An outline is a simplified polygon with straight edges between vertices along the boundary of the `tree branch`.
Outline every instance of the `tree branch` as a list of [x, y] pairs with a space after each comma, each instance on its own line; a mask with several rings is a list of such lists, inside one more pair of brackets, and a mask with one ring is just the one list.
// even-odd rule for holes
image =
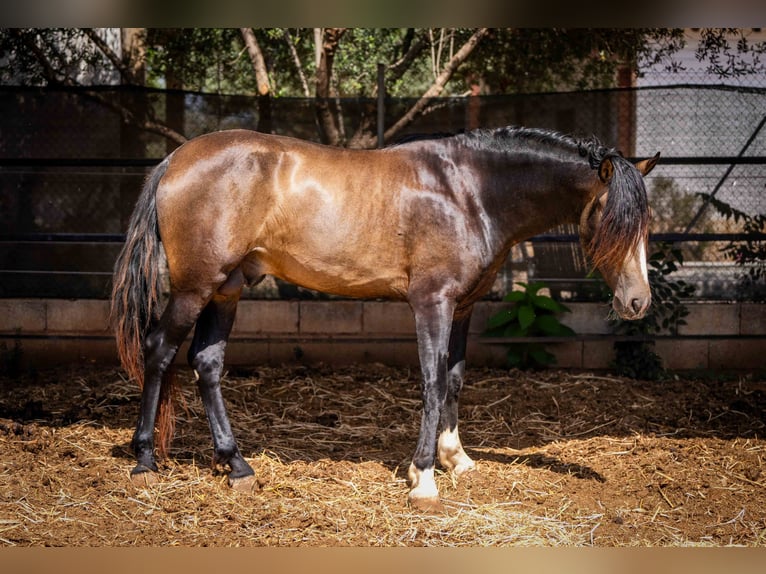
[[418, 101], [392, 126], [384, 132], [384, 138], [387, 142], [394, 135], [414, 120], [428, 105], [431, 99], [438, 96], [443, 91], [444, 87], [457, 69], [468, 57], [475, 48], [488, 33], [489, 28], [481, 28], [473, 34], [444, 67], [434, 82]]
[[54, 67], [41, 49], [34, 40], [30, 38], [28, 34], [16, 29], [10, 29], [10, 33], [20, 40], [29, 50], [35, 57], [42, 68], [43, 76], [49, 84], [57, 85], [61, 84], [69, 86], [75, 85], [70, 79], [65, 76], [60, 80]]
[[180, 145], [188, 141], [187, 137], [164, 124], [149, 117], [143, 119], [139, 119], [134, 112], [121, 104], [112, 101], [107, 98], [100, 92], [88, 91], [84, 91], [86, 95], [118, 113], [122, 118], [123, 122], [134, 126], [142, 130], [162, 136]]
[[305, 97], [307, 98], [311, 97], [310, 91], [301, 60], [293, 42], [292, 36], [286, 27], [283, 31], [283, 35], [294, 62], [299, 76]]
[[[180, 145], [188, 140], [185, 136], [163, 124], [151, 118], [140, 119], [127, 107], [109, 100], [103, 93], [86, 90], [85, 95], [120, 114], [124, 122], [131, 123], [140, 129], [163, 136]], [[49, 83], [55, 85], [63, 85], [73, 87], [84, 87], [68, 77], [59, 80], [51, 63], [41, 48], [25, 34], [14, 32], [33, 54], [43, 69], [44, 76]]]
[[136, 83], [132, 71], [126, 66], [125, 66], [123, 61], [102, 38], [98, 35], [94, 29], [90, 28], [82, 29], [88, 37], [98, 48], [104, 55], [111, 62], [121, 75], [124, 81], [128, 83]]
[[397, 61], [387, 68], [387, 79], [390, 81], [395, 81], [402, 77], [409, 68], [412, 62], [418, 57], [425, 47], [425, 41], [423, 35], [417, 35], [409, 45], [409, 47], [405, 54]]

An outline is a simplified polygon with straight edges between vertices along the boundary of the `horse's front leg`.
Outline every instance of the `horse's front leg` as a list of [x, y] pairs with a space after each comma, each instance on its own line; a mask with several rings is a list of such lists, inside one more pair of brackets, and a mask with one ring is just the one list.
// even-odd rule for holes
[[420, 362], [422, 373], [422, 391], [423, 409], [419, 436], [416, 448], [408, 474], [411, 489], [408, 498], [411, 505], [422, 510], [440, 510], [441, 505], [434, 475], [437, 435], [441, 413], [444, 408], [448, 387], [448, 364], [450, 329], [454, 307], [452, 303], [432, 296], [423, 301], [411, 302], [415, 318]]
[[438, 442], [438, 453], [439, 461], [445, 469], [450, 470], [458, 476], [475, 468], [475, 463], [465, 452], [462, 446], [458, 431], [458, 409], [459, 395], [463, 385], [465, 370], [465, 359], [469, 326], [472, 308], [453, 321], [449, 343], [448, 372], [448, 381], [446, 398], [440, 417], [440, 432]]

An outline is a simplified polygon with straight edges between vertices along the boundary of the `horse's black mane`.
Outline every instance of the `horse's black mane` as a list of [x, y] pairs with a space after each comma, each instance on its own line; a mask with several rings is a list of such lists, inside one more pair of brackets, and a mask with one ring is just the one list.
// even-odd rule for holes
[[605, 157], [621, 157], [622, 154], [615, 149], [606, 147], [594, 136], [586, 138], [577, 138], [571, 135], [549, 129], [513, 126], [488, 129], [481, 128], [470, 131], [451, 132], [417, 133], [404, 135], [391, 145], [396, 146], [416, 141], [433, 140], [439, 140], [453, 137], [471, 147], [485, 149], [492, 149], [498, 151], [513, 151], [517, 149], [520, 143], [533, 144], [541, 144], [541, 148], [552, 149], [559, 149], [566, 152], [576, 152], [582, 157], [587, 158], [591, 168], [597, 168]]
[[575, 152], [588, 159], [591, 168], [597, 168], [605, 157], [621, 157], [620, 153], [615, 149], [604, 146], [596, 136], [585, 138], [577, 138], [571, 135], [549, 129], [509, 126], [492, 129], [478, 129], [464, 134], [465, 141], [470, 145], [502, 151], [514, 151], [521, 142], [532, 145], [539, 144], [547, 149], [560, 149], [566, 152]]

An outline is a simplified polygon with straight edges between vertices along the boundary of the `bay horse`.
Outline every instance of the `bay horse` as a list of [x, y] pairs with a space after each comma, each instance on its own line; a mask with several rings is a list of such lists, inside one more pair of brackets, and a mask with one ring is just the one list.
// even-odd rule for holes
[[[444, 468], [459, 474], [475, 468], [458, 435], [458, 399], [464, 376], [467, 333], [473, 305], [487, 291], [514, 244], [560, 224], [578, 223], [584, 250], [614, 293], [613, 310], [625, 320], [644, 316], [651, 299], [646, 264], [649, 210], [643, 178], [657, 163], [659, 155], [634, 164], [593, 138], [583, 140], [548, 130], [508, 127], [477, 130], [448, 137], [420, 138], [376, 150], [340, 149], [291, 138], [242, 130], [221, 131], [194, 138], [173, 151], [148, 176], [131, 217], [125, 243], [115, 265], [112, 306], [119, 356], [125, 371], [142, 386], [140, 412], [132, 443], [137, 463], [130, 473], [133, 481], [143, 485], [155, 481], [154, 424], [159, 428], [158, 450], [165, 455], [171, 429], [161, 423], [169, 401], [167, 370], [191, 329], [196, 325], [187, 360], [195, 372], [212, 435], [215, 462], [228, 467], [231, 487], [249, 489], [255, 474], [240, 452], [230, 426], [220, 387], [226, 345], [242, 288], [271, 275], [310, 289], [351, 297], [407, 300], [414, 315], [422, 380], [423, 409], [419, 435], [409, 470], [409, 503], [424, 510], [440, 506], [434, 472], [437, 456]], [[170, 281], [169, 299], [161, 310], [160, 263], [164, 249]]]

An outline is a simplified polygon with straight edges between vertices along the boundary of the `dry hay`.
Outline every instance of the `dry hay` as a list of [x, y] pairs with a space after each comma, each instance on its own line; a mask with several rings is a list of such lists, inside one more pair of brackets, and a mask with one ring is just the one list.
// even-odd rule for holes
[[184, 373], [183, 403], [170, 458], [161, 462], [161, 482], [150, 488], [135, 488], [127, 477], [132, 464], [129, 443], [138, 409], [139, 392], [115, 370], [69, 368], [1, 381], [4, 390], [0, 398], [0, 545], [127, 545], [485, 546], [764, 545], [766, 538], [766, 476], [763, 472], [766, 384], [762, 379], [635, 381], [588, 373], [470, 370], [461, 406], [461, 435], [479, 470], [455, 482], [449, 473], [436, 475], [446, 512], [422, 515], [407, 508], [405, 473], [416, 440], [420, 409], [418, 373], [372, 365], [357, 368], [287, 367], [228, 373], [224, 390], [240, 448], [253, 465], [260, 483], [256, 493], [240, 493], [228, 488], [223, 470], [210, 468], [210, 436], [192, 378]]

